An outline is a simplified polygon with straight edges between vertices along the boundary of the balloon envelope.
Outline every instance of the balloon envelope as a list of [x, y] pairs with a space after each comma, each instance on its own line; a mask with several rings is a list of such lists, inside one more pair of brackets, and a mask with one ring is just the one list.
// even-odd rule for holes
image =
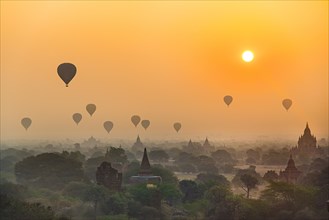
[[150, 121], [148, 120], [142, 120], [141, 123], [142, 127], [146, 130], [149, 126], [150, 125]]
[[89, 116], [92, 116], [96, 110], [96, 105], [94, 104], [88, 104], [86, 107], [87, 112], [91, 115]]
[[32, 122], [32, 120], [30, 118], [26, 117], [27, 118], [23, 118], [21, 121], [22, 126], [27, 130], [30, 126]]
[[133, 115], [131, 118], [131, 120], [135, 127], [137, 127], [137, 126], [139, 123], [141, 119], [140, 116], [136, 115]]
[[82, 118], [82, 115], [79, 113], [75, 113], [75, 115], [74, 113], [72, 117], [74, 121], [77, 125], [78, 125]]
[[112, 130], [113, 126], [113, 123], [110, 121], [105, 121], [103, 125], [105, 129], [108, 133]]
[[65, 82], [66, 86], [67, 88], [69, 83], [72, 79], [73, 79], [76, 74], [77, 69], [76, 69], [75, 65], [74, 65], [70, 63], [63, 63], [59, 65], [57, 69], [57, 72], [60, 78]]
[[176, 123], [175, 122], [173, 126], [177, 133], [181, 128], [181, 123], [177, 122]]
[[287, 111], [289, 111], [287, 110], [291, 107], [292, 103], [292, 100], [290, 99], [284, 99], [282, 102], [282, 104]]
[[229, 95], [228, 95], [224, 97], [224, 101], [227, 105], [228, 107], [230, 105], [233, 100], [233, 97]]

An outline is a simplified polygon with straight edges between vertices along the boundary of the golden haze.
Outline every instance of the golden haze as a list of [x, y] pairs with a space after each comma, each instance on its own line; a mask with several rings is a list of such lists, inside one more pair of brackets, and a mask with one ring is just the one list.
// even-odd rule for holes
[[[177, 2], [173, 1], [139, 2], [101, 1], [1, 1], [1, 139], [76, 138], [93, 136], [107, 138], [135, 138], [138, 133], [144, 138], [203, 138], [207, 136], [214, 139], [229, 138], [255, 138], [261, 135], [278, 138], [282, 137], [297, 139], [308, 120], [312, 131], [319, 138], [328, 136], [328, 1], [240, 1]], [[78, 68], [77, 74], [67, 89], [56, 73], [57, 66], [64, 62], [73, 62]], [[137, 131], [129, 120], [134, 113], [152, 122], [146, 133], [140, 127]], [[241, 53], [248, 49], [254, 52], [255, 58], [251, 63], [242, 62]], [[33, 122], [28, 132], [19, 123], [24, 116], [32, 117]], [[84, 107], [90, 103], [95, 103], [98, 108], [91, 119]], [[291, 109], [286, 113], [280, 102], [285, 98], [294, 100]], [[82, 113], [83, 119], [77, 128], [71, 117], [76, 111]], [[113, 121], [114, 127], [109, 136], [102, 126], [105, 120]], [[229, 108], [223, 103], [223, 97], [229, 94], [235, 98]], [[176, 121], [182, 122], [181, 132], [177, 135], [171, 125]]]

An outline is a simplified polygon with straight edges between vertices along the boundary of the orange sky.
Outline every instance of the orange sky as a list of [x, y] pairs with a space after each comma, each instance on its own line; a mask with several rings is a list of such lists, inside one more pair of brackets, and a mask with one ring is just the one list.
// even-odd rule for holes
[[[138, 2], [102, 1], [95, 2], [87, 1], [1, 1], [1, 139], [86, 138], [91, 135], [100, 138], [135, 138], [138, 133], [144, 138], [161, 138], [202, 139], [206, 136], [219, 140], [227, 138], [255, 138], [262, 136], [297, 139], [308, 120], [312, 132], [319, 138], [328, 137], [328, 1], [322, 1], [240, 1], [179, 2], [175, 1]], [[67, 89], [56, 73], [57, 66], [65, 61], [77, 65], [77, 74]], [[152, 122], [146, 133], [142, 128], [135, 129], [129, 120], [134, 113]], [[241, 60], [241, 53], [248, 49], [255, 53], [254, 62], [246, 63]], [[33, 122], [27, 133], [20, 124], [20, 120], [26, 116], [31, 117]], [[95, 114], [91, 119], [84, 108], [89, 103], [94, 103], [98, 106]], [[287, 113], [280, 103], [283, 98], [291, 98], [294, 103]], [[113, 120], [114, 128], [108, 136], [102, 125], [105, 120]], [[72, 114], [76, 112], [83, 113], [83, 118], [78, 127], [73, 123]], [[234, 99], [229, 108], [223, 103], [223, 96], [231, 94]], [[176, 121], [182, 122], [181, 132], [177, 135], [171, 125]]]

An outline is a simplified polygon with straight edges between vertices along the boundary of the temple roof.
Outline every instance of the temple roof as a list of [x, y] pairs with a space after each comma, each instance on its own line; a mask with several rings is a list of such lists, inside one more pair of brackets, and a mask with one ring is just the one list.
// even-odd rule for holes
[[301, 172], [296, 168], [295, 164], [294, 159], [293, 161], [292, 156], [290, 153], [290, 158], [289, 158], [287, 166], [285, 170], [287, 172]]
[[206, 138], [206, 139], [203, 145], [204, 146], [210, 146], [210, 144], [207, 137]]
[[307, 135], [305, 134], [310, 135], [311, 133], [310, 129], [307, 122], [306, 124], [306, 128], [304, 130], [304, 135]]
[[144, 152], [140, 168], [139, 173], [139, 175], [145, 176], [146, 175], [152, 175], [151, 167], [148, 157], [147, 153], [146, 148], [144, 148]]
[[188, 147], [193, 147], [193, 144], [190, 138], [188, 145]]
[[138, 135], [135, 143], [133, 144], [132, 149], [138, 151], [143, 149], [144, 147], [144, 146], [140, 139], [139, 135]]
[[142, 143], [140, 139], [139, 134], [136, 140], [136, 143]]

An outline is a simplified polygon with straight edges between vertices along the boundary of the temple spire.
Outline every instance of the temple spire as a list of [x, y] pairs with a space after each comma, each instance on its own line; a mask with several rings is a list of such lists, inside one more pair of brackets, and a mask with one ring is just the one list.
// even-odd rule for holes
[[136, 140], [136, 143], [141, 143], [141, 141], [139, 135], [138, 136]]
[[188, 145], [188, 147], [193, 147], [193, 144], [190, 138]]
[[151, 167], [148, 157], [146, 148], [144, 148], [144, 152], [140, 168], [139, 173], [140, 176], [147, 176], [152, 175]]

